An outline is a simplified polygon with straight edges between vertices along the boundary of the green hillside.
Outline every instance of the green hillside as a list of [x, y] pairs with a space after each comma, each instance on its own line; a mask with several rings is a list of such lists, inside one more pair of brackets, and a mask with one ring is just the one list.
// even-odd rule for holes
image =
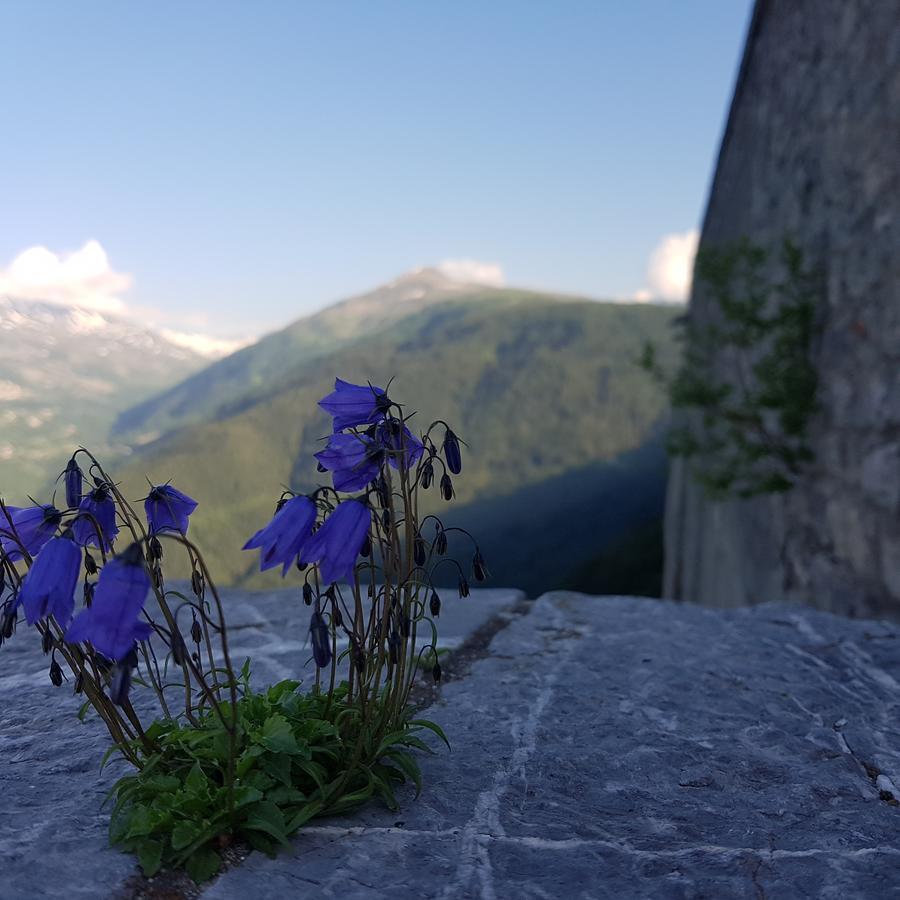
[[[468, 525], [476, 534], [484, 522], [486, 547], [502, 527], [503, 515], [487, 516], [485, 504], [508, 505], [510, 496], [579, 469], [612, 460], [646, 443], [665, 414], [663, 395], [634, 363], [645, 340], [653, 340], [665, 355], [675, 352], [670, 325], [676, 311], [669, 307], [576, 301], [525, 292], [499, 291], [437, 303], [326, 353], [296, 354], [293, 361], [255, 387], [221, 398], [214, 420], [188, 425], [141, 449], [123, 474], [127, 488], [142, 497], [146, 475], [157, 481], [169, 479], [201, 501], [191, 529], [221, 580], [262, 586], [268, 582], [251, 574], [255, 559], [238, 551], [247, 536], [270, 517], [273, 502], [283, 487], [310, 488], [318, 479], [312, 454], [330, 429], [330, 421], [315, 405], [331, 389], [335, 377], [380, 383], [396, 376], [391, 395], [416, 411], [423, 426], [439, 415], [449, 421], [469, 444], [462, 475], [455, 479], [457, 503], [446, 507], [433, 493], [429, 501], [438, 512], [475, 503]], [[581, 527], [557, 500], [578, 499], [584, 484], [570, 477], [555, 491], [538, 492], [539, 501], [514, 508], [536, 548], [542, 535], [553, 529], [566, 545], [565, 534]], [[503, 576], [505, 584], [517, 584], [514, 570]], [[603, 491], [594, 491], [597, 503], [603, 503]], [[570, 564], [577, 565], [584, 555], [576, 553]], [[614, 502], [628, 503], [619, 491]], [[660, 456], [655, 472], [665, 467]]]
[[406, 274], [370, 292], [346, 299], [310, 316], [303, 318], [214, 364], [159, 394], [119, 414], [112, 432], [120, 440], [141, 443], [185, 425], [223, 415], [223, 409], [245, 395], [262, 396], [271, 391], [273, 383], [277, 381], [300, 360], [307, 362], [324, 357], [364, 336], [375, 333], [430, 306], [458, 298], [479, 302], [500, 302], [525, 292], [505, 291], [458, 282], [431, 268], [424, 268]]
[[[523, 487], [509, 494], [477, 501], [451, 510], [443, 519], [446, 524], [466, 527], [467, 523], [477, 523], [479, 541], [496, 585], [514, 585], [534, 597], [551, 590], [563, 588], [598, 594], [660, 594], [662, 567], [662, 523], [667, 475], [667, 458], [662, 434], [654, 434], [645, 444], [608, 462], [593, 463]], [[464, 541], [463, 546], [449, 551], [467, 569], [472, 555]]]

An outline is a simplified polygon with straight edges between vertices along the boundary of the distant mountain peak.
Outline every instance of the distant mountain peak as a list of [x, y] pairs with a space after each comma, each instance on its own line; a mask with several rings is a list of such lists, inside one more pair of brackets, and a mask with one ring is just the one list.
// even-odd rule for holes
[[[39, 340], [58, 340], [67, 336], [75, 338], [90, 334], [102, 339], [121, 341], [134, 345], [138, 344], [154, 353], [186, 360], [211, 361], [222, 357], [252, 342], [248, 339], [238, 340], [216, 338], [206, 335], [150, 326], [128, 316], [81, 306], [65, 304], [50, 300], [26, 299], [0, 295], [0, 330], [7, 331], [27, 329]], [[40, 333], [50, 328], [46, 334]]]
[[370, 291], [347, 298], [323, 310], [319, 315], [329, 319], [345, 319], [351, 321], [362, 319], [382, 319], [386, 317], [392, 319], [415, 312], [420, 308], [458, 296], [472, 293], [473, 289], [482, 290], [484, 286], [458, 280], [450, 276], [435, 266], [423, 266], [409, 271]]

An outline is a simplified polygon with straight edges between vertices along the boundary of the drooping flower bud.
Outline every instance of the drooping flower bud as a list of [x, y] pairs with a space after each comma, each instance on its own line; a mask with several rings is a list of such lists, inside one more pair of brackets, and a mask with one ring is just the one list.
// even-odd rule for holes
[[379, 499], [379, 502], [382, 507], [389, 507], [391, 497], [387, 482], [383, 475], [379, 475], [379, 477], [373, 482], [373, 486]]
[[315, 663], [318, 668], [326, 668], [331, 661], [332, 655], [328, 629], [323, 617], [318, 611], [314, 611], [311, 617], [309, 629]]
[[81, 501], [83, 490], [83, 475], [78, 465], [74, 456], [69, 460], [64, 474], [65, 494], [67, 507], [71, 509], [77, 508]]
[[457, 476], [461, 471], [461, 455], [459, 441], [454, 432], [448, 428], [446, 432], [443, 444], [443, 452], [450, 472]]
[[371, 540], [368, 534], [367, 534], [360, 549], [360, 556], [364, 558], [369, 558], [371, 554], [372, 549]]
[[460, 575], [458, 586], [458, 589], [460, 598], [468, 597], [470, 593], [468, 581], [466, 580], [464, 576]]
[[199, 570], [195, 569], [192, 573], [191, 580], [192, 591], [198, 599], [202, 599], [204, 594], [204, 588], [205, 584], [203, 575]]
[[194, 643], [199, 645], [202, 641], [203, 633], [199, 620], [194, 615], [191, 628], [191, 638]]
[[98, 569], [96, 562], [91, 553], [87, 550], [84, 551], [84, 567], [87, 575], [94, 575], [97, 573]]
[[429, 461], [423, 464], [421, 472], [420, 480], [422, 488], [427, 490], [432, 485], [434, 478], [434, 468], [432, 463]]
[[432, 676], [435, 683], [440, 683], [442, 676], [442, 670], [439, 662], [435, 660], [435, 663], [432, 669]]
[[414, 541], [414, 560], [417, 566], [424, 566], [426, 561], [426, 549], [425, 542], [421, 535], [422, 534], [416, 534]]
[[53, 657], [49, 671], [49, 677], [52, 683], [56, 687], [62, 686], [63, 681], [63, 672], [57, 661]]
[[304, 603], [309, 607], [312, 603], [314, 594], [312, 586], [308, 583], [304, 583], [302, 590], [302, 594]]
[[126, 703], [130, 689], [132, 677], [132, 666], [124, 662], [117, 665], [114, 672], [112, 681], [109, 688], [110, 698], [115, 705], [122, 706]]
[[439, 596], [436, 591], [433, 590], [431, 594], [429, 603], [431, 615], [437, 618], [440, 614], [441, 606], [441, 601]]
[[7, 606], [0, 620], [0, 637], [4, 640], [9, 640], [12, 636], [14, 632], [17, 618], [16, 605], [14, 602]]
[[454, 491], [451, 478], [448, 473], [444, 473], [441, 478], [440, 483], [440, 489], [442, 497], [446, 501], [450, 501], [454, 495]]
[[339, 607], [335, 604], [332, 609], [332, 621], [335, 628], [341, 628], [343, 625], [343, 619], [342, 614]]
[[437, 533], [434, 544], [434, 549], [437, 554], [442, 556], [447, 553], [448, 545], [448, 539], [446, 533], [442, 528]]
[[488, 571], [483, 557], [480, 551], [476, 549], [473, 559], [472, 568], [473, 566], [473, 574], [476, 581], [481, 582], [485, 581], [488, 575]]
[[365, 670], [366, 660], [365, 654], [361, 646], [356, 642], [353, 643], [353, 660], [355, 668], [359, 674], [363, 674]]
[[175, 664], [179, 666], [184, 666], [189, 657], [185, 642], [180, 632], [176, 630], [171, 633], [171, 648], [172, 658]]
[[397, 665], [399, 658], [399, 649], [401, 645], [401, 640], [400, 636], [396, 630], [392, 630], [388, 639], [389, 661], [393, 664]]
[[160, 560], [163, 556], [163, 548], [159, 539], [155, 535], [150, 538], [149, 545], [149, 556], [151, 560]]

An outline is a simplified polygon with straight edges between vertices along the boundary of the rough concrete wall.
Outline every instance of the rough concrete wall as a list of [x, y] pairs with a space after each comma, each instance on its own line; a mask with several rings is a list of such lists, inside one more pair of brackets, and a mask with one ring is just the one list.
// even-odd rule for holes
[[[677, 460], [673, 468], [667, 504], [665, 591], [671, 597], [727, 607], [788, 598], [849, 615], [900, 615], [900, 0], [758, 0], [712, 187], [700, 246], [746, 237], [757, 244], [774, 246], [790, 234], [825, 279], [820, 311], [823, 330], [814, 354], [820, 377], [820, 411], [809, 432], [817, 458], [799, 484], [786, 495], [743, 501], [711, 502]], [[691, 300], [691, 314], [703, 322], [711, 307], [699, 284]]]

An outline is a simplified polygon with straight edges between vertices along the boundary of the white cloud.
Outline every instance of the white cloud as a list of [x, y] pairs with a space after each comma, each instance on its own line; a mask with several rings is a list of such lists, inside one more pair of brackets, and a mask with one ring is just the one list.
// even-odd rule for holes
[[131, 288], [132, 280], [131, 275], [115, 272], [110, 265], [106, 252], [97, 240], [89, 240], [78, 250], [66, 253], [56, 253], [43, 246], [32, 246], [18, 254], [7, 267], [0, 267], [0, 294], [20, 299], [43, 300], [67, 306], [86, 308], [109, 312], [125, 312], [125, 306], [119, 295]]
[[646, 302], [650, 300], [662, 300], [680, 302], [686, 302], [690, 293], [694, 261], [700, 235], [696, 228], [685, 232], [666, 235], [657, 245], [650, 257], [646, 277], [646, 287], [636, 292], [632, 299], [639, 302]]
[[437, 269], [448, 277], [461, 282], [487, 285], [501, 288], [505, 283], [505, 277], [503, 268], [499, 263], [486, 262], [470, 259], [447, 259], [438, 264]]

